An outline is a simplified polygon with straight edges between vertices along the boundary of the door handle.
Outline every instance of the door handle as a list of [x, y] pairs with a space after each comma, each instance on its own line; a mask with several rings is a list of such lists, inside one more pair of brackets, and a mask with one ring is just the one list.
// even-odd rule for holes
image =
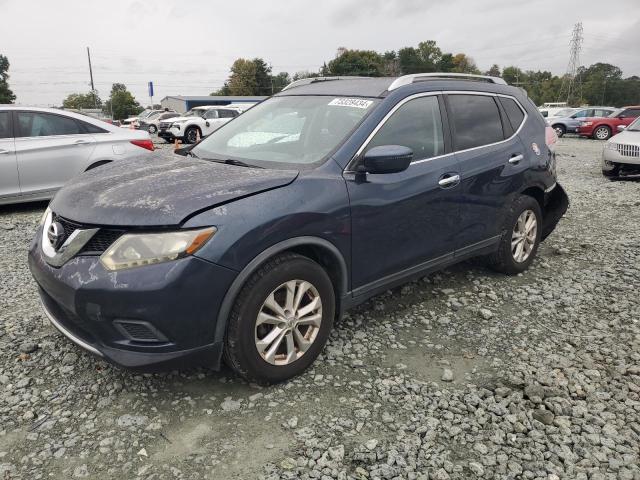
[[512, 164], [517, 164], [524, 159], [524, 156], [521, 154], [520, 154], [512, 156], [509, 160], [509, 163]]
[[81, 145], [91, 143], [87, 140], [81, 139], [79, 139], [74, 142], [75, 145]]
[[460, 182], [460, 175], [456, 174], [446, 174], [440, 178], [438, 182], [439, 186], [444, 187], [450, 187], [456, 185]]

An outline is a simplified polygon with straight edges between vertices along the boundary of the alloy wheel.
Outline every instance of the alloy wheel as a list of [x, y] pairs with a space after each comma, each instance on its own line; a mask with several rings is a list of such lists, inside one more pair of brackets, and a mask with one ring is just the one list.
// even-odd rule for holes
[[595, 135], [597, 139], [601, 140], [605, 140], [609, 137], [609, 132], [607, 128], [605, 127], [600, 127], [595, 131]]
[[511, 247], [512, 255], [515, 261], [519, 263], [525, 262], [531, 254], [535, 245], [537, 237], [537, 219], [535, 213], [531, 210], [527, 209], [520, 214], [512, 232]]
[[562, 137], [564, 135], [564, 131], [562, 127], [555, 127], [555, 133], [556, 133], [558, 137]]
[[271, 292], [263, 303], [256, 318], [255, 333], [255, 344], [259, 354], [268, 363], [279, 366], [288, 365], [301, 357], [312, 346], [318, 335], [322, 320], [322, 300], [315, 286], [309, 282], [301, 280], [291, 280], [281, 285]]
[[151, 135], [152, 134], [156, 133], [157, 129], [155, 126], [156, 125], [150, 125], [148, 129], [148, 131]]

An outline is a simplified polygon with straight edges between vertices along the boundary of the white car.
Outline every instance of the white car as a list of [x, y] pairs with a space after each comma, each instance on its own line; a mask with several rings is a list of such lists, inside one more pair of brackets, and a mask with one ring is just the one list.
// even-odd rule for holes
[[146, 109], [139, 114], [135, 116], [130, 117], [121, 121], [121, 126], [124, 128], [132, 128], [130, 127], [138, 128], [141, 122], [155, 115], [157, 115], [163, 112], [163, 110], [156, 110]]
[[151, 135], [157, 133], [160, 122], [163, 121], [178, 117], [181, 115], [176, 112], [172, 111], [163, 111], [150, 115], [146, 119], [140, 120], [139, 124], [137, 128], [148, 131]]
[[602, 167], [603, 175], [607, 177], [617, 177], [622, 174], [640, 174], [640, 116], [637, 119], [626, 127], [622, 126], [618, 126], [619, 133], [608, 140], [603, 149], [603, 162]]
[[76, 175], [109, 162], [138, 157], [152, 157], [153, 144], [147, 131], [127, 130], [87, 116], [50, 108], [36, 108], [12, 106], [0, 106], [0, 204], [5, 204], [50, 199], [60, 187]]
[[193, 108], [182, 116], [159, 122], [158, 136], [171, 143], [176, 139], [192, 144], [197, 142], [198, 137], [201, 138], [208, 135], [227, 122], [240, 115], [241, 111], [238, 108], [225, 106], [204, 106]]

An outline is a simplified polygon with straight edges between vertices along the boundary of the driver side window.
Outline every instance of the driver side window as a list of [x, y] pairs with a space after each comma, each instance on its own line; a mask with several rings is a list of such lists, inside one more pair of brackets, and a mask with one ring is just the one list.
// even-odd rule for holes
[[387, 145], [400, 145], [412, 149], [414, 161], [431, 158], [444, 153], [444, 142], [441, 115], [437, 96], [425, 96], [408, 101], [392, 114], [368, 144], [365, 152], [376, 146]]

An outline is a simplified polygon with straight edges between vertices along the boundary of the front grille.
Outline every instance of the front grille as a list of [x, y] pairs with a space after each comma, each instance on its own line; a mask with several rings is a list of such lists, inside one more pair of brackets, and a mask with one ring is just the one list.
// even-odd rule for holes
[[621, 144], [617, 144], [617, 150], [620, 155], [630, 157], [640, 157], [640, 146], [636, 145]]
[[163, 130], [170, 128], [171, 122], [160, 122], [159, 124], [159, 128]]
[[[125, 230], [120, 229], [100, 228], [92, 238], [83, 247], [78, 254], [81, 255], [100, 255], [116, 241], [121, 236], [125, 233]], [[65, 241], [76, 230], [90, 229], [96, 226], [85, 225], [54, 215], [53, 219], [62, 225], [65, 235]]]

